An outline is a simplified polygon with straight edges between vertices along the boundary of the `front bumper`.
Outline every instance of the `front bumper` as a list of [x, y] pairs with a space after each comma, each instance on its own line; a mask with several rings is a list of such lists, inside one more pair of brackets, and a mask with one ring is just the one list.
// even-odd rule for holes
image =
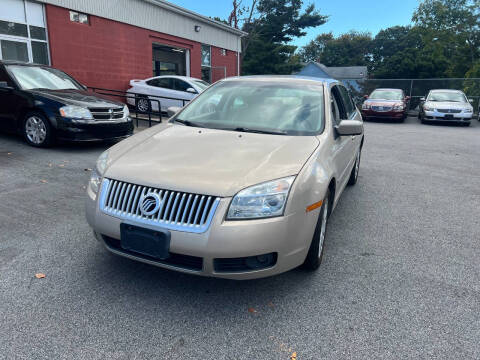
[[[275, 275], [292, 269], [302, 264], [306, 257], [311, 241], [320, 209], [308, 213], [302, 212], [269, 219], [238, 221], [225, 221], [224, 217], [227, 211], [231, 198], [225, 198], [221, 199], [209, 228], [205, 232], [200, 234], [171, 230], [170, 251], [175, 261], [160, 261], [124, 251], [119, 246], [121, 219], [108, 215], [100, 211], [94, 194], [88, 189], [86, 204], [87, 221], [93, 229], [96, 237], [113, 253], [153, 265], [173, 270], [197, 275], [240, 280], [265, 277]], [[218, 271], [215, 266], [217, 259], [226, 259], [252, 257], [275, 253], [275, 265], [260, 270]], [[199, 267], [184, 265], [190, 261], [194, 261], [198, 265], [199, 258], [201, 262]], [[184, 258], [184, 263], [176, 261], [179, 256]]]
[[101, 141], [119, 139], [127, 137], [133, 134], [134, 126], [133, 121], [129, 118], [121, 122], [103, 122], [83, 124], [70, 121], [64, 121], [58, 122], [58, 126], [56, 130], [56, 135], [59, 140], [76, 142], [87, 141]]
[[373, 118], [380, 119], [391, 119], [396, 120], [404, 118], [406, 116], [406, 112], [404, 110], [402, 111], [376, 111], [369, 109], [362, 109], [361, 112], [363, 119], [375, 119]]
[[465, 112], [457, 113], [444, 113], [436, 111], [426, 111], [425, 110], [424, 115], [425, 120], [432, 121], [436, 121], [436, 120], [440, 121], [457, 122], [468, 122], [472, 119], [473, 115], [473, 113], [463, 113]]

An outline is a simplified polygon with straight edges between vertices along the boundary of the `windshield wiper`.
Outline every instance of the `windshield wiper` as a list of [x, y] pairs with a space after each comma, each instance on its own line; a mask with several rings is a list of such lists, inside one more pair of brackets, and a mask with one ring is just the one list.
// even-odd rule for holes
[[182, 124], [186, 126], [194, 127], [205, 128], [205, 126], [195, 122], [192, 122], [188, 120], [175, 119], [174, 122], [176, 122]]
[[235, 128], [225, 128], [225, 130], [229, 130], [241, 132], [260, 133], [264, 134], [283, 135], [287, 135], [287, 133], [286, 131], [276, 130], [268, 130], [252, 129], [244, 127], [237, 127]]

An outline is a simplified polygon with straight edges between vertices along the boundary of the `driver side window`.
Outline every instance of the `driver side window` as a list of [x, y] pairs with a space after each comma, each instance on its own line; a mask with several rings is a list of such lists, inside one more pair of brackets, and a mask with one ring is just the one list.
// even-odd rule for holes
[[342, 101], [342, 97], [339, 89], [338, 86], [333, 86], [331, 92], [331, 104], [332, 118], [333, 126], [339, 125], [340, 121], [343, 119], [347, 119], [347, 115], [345, 109], [345, 107]]

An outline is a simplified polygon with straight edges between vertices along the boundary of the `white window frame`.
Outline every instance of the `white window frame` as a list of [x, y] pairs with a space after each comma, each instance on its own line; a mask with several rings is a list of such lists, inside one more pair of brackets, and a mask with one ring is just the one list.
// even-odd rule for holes
[[[19, 22], [15, 21], [15, 23], [22, 24], [27, 26], [27, 34], [28, 38], [3, 34], [0, 34], [0, 41], [3, 40], [21, 42], [27, 42], [27, 50], [28, 54], [29, 62], [33, 62], [33, 55], [31, 43], [33, 41], [46, 43], [47, 47], [47, 65], [51, 65], [51, 60], [49, 42], [48, 31], [45, 11], [45, 7], [42, 3], [42, 9], [46, 38], [45, 40], [35, 39], [31, 39], [30, 28], [30, 24], [28, 20], [27, 11], [27, 7], [26, 0], [23, 0], [23, 5], [25, 17], [26, 22]], [[0, 59], [4, 59], [3, 58], [0, 45]], [[9, 21], [7, 20], [1, 19], [4, 21]], [[37, 26], [36, 24], [31, 26]]]

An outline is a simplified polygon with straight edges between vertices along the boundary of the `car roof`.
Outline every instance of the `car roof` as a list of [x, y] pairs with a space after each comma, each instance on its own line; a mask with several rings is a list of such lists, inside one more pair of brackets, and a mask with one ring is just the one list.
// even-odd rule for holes
[[384, 91], [384, 90], [387, 91], [402, 91], [403, 93], [403, 89], [393, 88], [378, 88], [373, 91], [381, 90]]
[[146, 81], [149, 80], [161, 78], [173, 78], [190, 81], [198, 80], [202, 80], [200, 79], [186, 76], [174, 75], [164, 75], [160, 76], [157, 76], [146, 79], [145, 79]]
[[454, 89], [433, 89], [429, 91], [432, 92], [450, 92], [463, 93], [463, 91]]
[[311, 82], [331, 84], [334, 83], [339, 83], [339, 81], [331, 78], [322, 78], [306, 76], [292, 75], [255, 75], [251, 76], [244, 76], [232, 77], [221, 80], [222, 81], [263, 81], [267, 82], [270, 81], [275, 82], [284, 81], [300, 83]]

